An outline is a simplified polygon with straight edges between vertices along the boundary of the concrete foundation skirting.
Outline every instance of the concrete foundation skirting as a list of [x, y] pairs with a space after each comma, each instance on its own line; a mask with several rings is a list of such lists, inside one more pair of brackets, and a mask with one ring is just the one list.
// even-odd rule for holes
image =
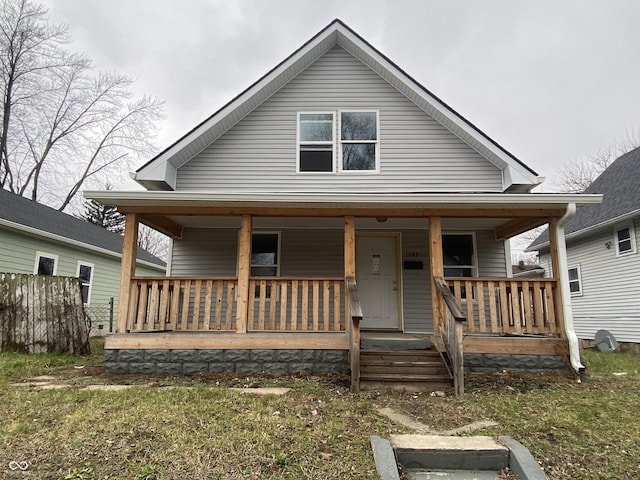
[[108, 372], [122, 374], [154, 374], [187, 375], [197, 373], [236, 373], [243, 374], [268, 373], [281, 374], [303, 371], [313, 373], [349, 373], [349, 367], [346, 350], [304, 350], [296, 349], [282, 350], [260, 349], [232, 349], [222, 350], [206, 349], [173, 350], [167, 349], [106, 349], [104, 359], [104, 366]]
[[512, 354], [498, 354], [464, 353], [464, 366], [466, 371], [477, 373], [492, 373], [503, 370], [508, 370], [532, 373], [538, 373], [546, 371], [566, 371], [570, 368], [567, 362], [567, 358], [563, 356], [551, 355], [534, 355], [524, 354], [520, 355]]

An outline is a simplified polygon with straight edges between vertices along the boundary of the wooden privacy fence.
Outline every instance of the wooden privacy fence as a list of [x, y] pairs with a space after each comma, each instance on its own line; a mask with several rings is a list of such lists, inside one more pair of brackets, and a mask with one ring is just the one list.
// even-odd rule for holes
[[18, 351], [30, 353], [65, 352], [78, 355], [89, 353], [89, 344], [90, 320], [84, 309], [81, 290], [81, 284], [79, 278], [52, 276], [0, 273], [0, 351]]
[[446, 278], [446, 283], [451, 289], [466, 318], [465, 333], [510, 334], [516, 335], [529, 334], [563, 336], [561, 305], [556, 299], [557, 287], [557, 279], [526, 280]]
[[[127, 327], [129, 331], [168, 331], [181, 330], [200, 331], [221, 330], [234, 331], [236, 327], [237, 300], [237, 278], [181, 278], [133, 277], [132, 282]], [[340, 278], [295, 278], [251, 277], [249, 284], [248, 313], [248, 331], [345, 331], [344, 279]]]

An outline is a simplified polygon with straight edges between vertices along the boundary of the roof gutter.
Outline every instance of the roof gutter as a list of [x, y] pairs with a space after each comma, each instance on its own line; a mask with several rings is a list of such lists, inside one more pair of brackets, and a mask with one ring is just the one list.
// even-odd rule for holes
[[558, 270], [557, 275], [560, 282], [562, 301], [562, 306], [564, 314], [564, 326], [569, 346], [569, 351], [570, 363], [573, 369], [577, 372], [584, 371], [585, 367], [580, 360], [579, 345], [577, 336], [575, 332], [572, 312], [571, 301], [569, 293], [569, 281], [567, 255], [564, 230], [566, 225], [576, 212], [576, 203], [571, 203], [567, 205], [566, 213], [559, 219], [553, 232], [549, 233], [555, 236], [555, 240], [557, 247]]

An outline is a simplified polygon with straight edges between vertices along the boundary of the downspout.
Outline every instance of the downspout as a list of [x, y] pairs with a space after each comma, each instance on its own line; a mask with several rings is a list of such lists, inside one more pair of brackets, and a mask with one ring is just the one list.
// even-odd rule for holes
[[564, 326], [569, 346], [570, 364], [577, 373], [586, 370], [580, 361], [579, 342], [574, 327], [570, 294], [567, 255], [564, 228], [567, 223], [576, 214], [576, 203], [571, 203], [567, 205], [566, 213], [558, 220], [554, 233], [558, 252], [558, 275], [562, 296], [562, 306], [564, 314]]

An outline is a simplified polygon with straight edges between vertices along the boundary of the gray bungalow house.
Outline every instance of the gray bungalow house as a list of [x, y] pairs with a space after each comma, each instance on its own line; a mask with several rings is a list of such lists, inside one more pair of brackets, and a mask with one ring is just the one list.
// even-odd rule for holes
[[[0, 190], [0, 272], [9, 273], [37, 274], [78, 277], [82, 280], [84, 302], [92, 318], [92, 334], [108, 333], [110, 300], [113, 297], [116, 309], [119, 290], [120, 264], [123, 240], [122, 236], [5, 190]], [[137, 272], [142, 275], [165, 275], [165, 262], [141, 249], [137, 256]]]
[[[579, 207], [575, 216], [565, 227], [569, 283], [576, 335], [581, 339], [593, 341], [597, 330], [604, 329], [610, 331], [618, 341], [640, 344], [640, 255], [638, 251], [638, 241], [640, 233], [640, 148], [636, 148], [618, 158], [585, 190], [586, 194], [601, 193], [605, 196], [601, 204]], [[528, 251], [539, 251], [540, 265], [547, 269], [550, 262], [550, 253], [548, 232], [544, 232], [528, 247]]]
[[[447, 358], [459, 388], [462, 364], [474, 369], [529, 368], [538, 370], [550, 365], [581, 367], [571, 320], [562, 227], [577, 206], [601, 201], [598, 195], [531, 194], [531, 189], [541, 182], [539, 176], [402, 70], [341, 21], [335, 20], [256, 82], [132, 175], [147, 191], [91, 191], [84, 196], [115, 206], [127, 217], [123, 263], [117, 333], [106, 340], [106, 366], [113, 371], [145, 372], [338, 370], [351, 373], [352, 389], [397, 381], [420, 383], [432, 378], [427, 362], [433, 356]], [[550, 221], [553, 226], [554, 251], [552, 279], [513, 279], [507, 239]], [[173, 237], [167, 279], [137, 277], [132, 269], [138, 224], [146, 224]], [[375, 352], [375, 337], [428, 338], [431, 351]]]

